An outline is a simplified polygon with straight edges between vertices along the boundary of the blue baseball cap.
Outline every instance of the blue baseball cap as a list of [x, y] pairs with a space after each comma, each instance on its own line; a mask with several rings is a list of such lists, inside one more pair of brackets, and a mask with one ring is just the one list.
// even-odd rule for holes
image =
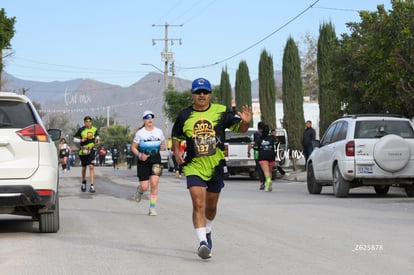
[[192, 87], [191, 92], [193, 93], [197, 91], [198, 90], [203, 90], [207, 91], [211, 93], [212, 91], [210, 82], [207, 79], [203, 78], [196, 78], [192, 83]]

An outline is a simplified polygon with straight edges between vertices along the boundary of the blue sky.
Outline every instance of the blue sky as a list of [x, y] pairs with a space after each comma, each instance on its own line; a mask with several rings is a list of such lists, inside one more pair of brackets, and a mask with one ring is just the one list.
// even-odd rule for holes
[[[5, 71], [19, 78], [45, 82], [87, 78], [122, 86], [130, 86], [151, 71], [164, 70], [164, 64], [161, 58], [161, 53], [164, 49], [165, 23], [171, 25], [168, 29], [168, 39], [181, 39], [181, 46], [178, 40], [174, 40], [174, 45], [168, 44], [168, 50], [174, 53], [176, 77], [192, 80], [198, 77], [206, 77], [214, 84], [219, 84], [222, 69], [226, 66], [233, 86], [239, 62], [243, 60], [247, 62], [252, 81], [257, 78], [259, 57], [264, 48], [273, 56], [275, 70], [281, 69], [284, 46], [290, 35], [302, 49], [302, 38], [308, 33], [317, 39], [320, 23], [330, 21], [334, 24], [337, 35], [348, 31], [344, 23], [360, 21], [358, 10], [375, 11], [378, 4], [384, 4], [387, 10], [391, 8], [390, 1], [372, 0], [351, 0], [345, 1], [323, 0], [293, 0], [289, 1], [263, 0], [254, 1], [248, 0], [174, 0], [170, 1], [154, 0], [150, 1], [130, 0], [115, 1], [111, 0], [73, 0], [69, 1], [47, 0], [31, 1], [1, 0], [0, 8], [4, 8], [8, 17], [16, 17], [15, 35], [11, 42], [14, 54], [5, 60]], [[154, 46], [151, 39], [157, 39]]]

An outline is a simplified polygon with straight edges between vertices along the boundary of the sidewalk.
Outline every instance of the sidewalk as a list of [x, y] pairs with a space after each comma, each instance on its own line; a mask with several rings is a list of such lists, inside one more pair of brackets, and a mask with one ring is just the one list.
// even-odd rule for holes
[[284, 176], [283, 179], [284, 180], [293, 181], [306, 182], [307, 176], [306, 171], [303, 170], [303, 168], [299, 168], [295, 171], [294, 171], [290, 168], [284, 168], [284, 169], [289, 175]]

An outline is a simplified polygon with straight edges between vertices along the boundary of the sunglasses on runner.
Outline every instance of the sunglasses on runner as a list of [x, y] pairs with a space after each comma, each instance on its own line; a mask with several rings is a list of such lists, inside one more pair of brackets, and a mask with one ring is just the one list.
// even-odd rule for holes
[[194, 92], [192, 92], [192, 94], [196, 94], [199, 95], [203, 93], [204, 94], [210, 94], [212, 93], [206, 90], [201, 90], [203, 89], [199, 90], [198, 90]]
[[149, 114], [143, 117], [145, 120], [153, 119], [156, 117], [152, 114]]

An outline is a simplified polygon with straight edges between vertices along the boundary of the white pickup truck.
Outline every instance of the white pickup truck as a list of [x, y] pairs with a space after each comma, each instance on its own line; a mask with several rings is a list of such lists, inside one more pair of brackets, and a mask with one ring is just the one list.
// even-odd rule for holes
[[[255, 170], [256, 164], [254, 158], [254, 153], [252, 148], [251, 150], [249, 159], [248, 154], [248, 146], [252, 141], [253, 134], [257, 131], [255, 128], [249, 128], [247, 132], [243, 133], [236, 133], [226, 129], [225, 136], [225, 157], [227, 169], [226, 178], [236, 175], [248, 175], [250, 178], [255, 179], [257, 178], [257, 174]], [[279, 150], [285, 150], [287, 147], [287, 138], [286, 129], [276, 129], [276, 134], [280, 140]], [[281, 160], [282, 165], [284, 160]]]

